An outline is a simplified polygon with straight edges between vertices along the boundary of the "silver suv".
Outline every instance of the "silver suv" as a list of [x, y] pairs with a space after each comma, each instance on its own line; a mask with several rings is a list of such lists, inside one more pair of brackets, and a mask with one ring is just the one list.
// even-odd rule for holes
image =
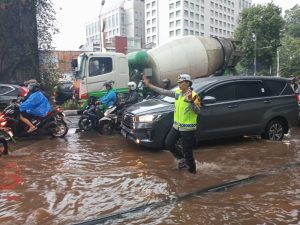
[[[197, 136], [198, 141], [245, 135], [260, 135], [264, 138], [277, 141], [280, 141], [288, 131], [290, 127], [297, 125], [298, 115], [299, 111], [296, 97], [288, 79], [274, 77], [246, 76], [222, 76], [218, 77], [199, 78], [193, 81], [193, 89], [200, 95], [202, 102], [201, 112], [198, 117]], [[148, 100], [138, 103], [131, 107], [124, 113], [121, 133], [126, 137], [141, 145], [158, 148], [163, 147], [165, 138], [173, 122], [174, 98], [162, 96], [157, 99]]]

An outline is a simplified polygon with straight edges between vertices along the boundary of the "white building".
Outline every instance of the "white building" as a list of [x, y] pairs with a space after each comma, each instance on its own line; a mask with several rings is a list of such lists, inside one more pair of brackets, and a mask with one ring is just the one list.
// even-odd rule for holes
[[141, 45], [145, 43], [145, 27], [144, 0], [111, 0], [106, 2], [102, 9], [99, 18], [86, 24], [86, 30], [87, 46], [93, 47], [93, 51], [97, 45], [101, 44], [100, 29], [104, 29], [105, 45], [109, 47], [111, 44], [115, 36], [127, 37], [128, 41], [127, 46], [129, 48], [136, 49], [134, 48], [140, 49]]
[[146, 46], [153, 47], [164, 43], [170, 39], [177, 36], [191, 35], [202, 36], [233, 37], [233, 32], [239, 21], [239, 15], [242, 10], [243, 9], [251, 6], [251, 0], [145, 0], [145, 24]]

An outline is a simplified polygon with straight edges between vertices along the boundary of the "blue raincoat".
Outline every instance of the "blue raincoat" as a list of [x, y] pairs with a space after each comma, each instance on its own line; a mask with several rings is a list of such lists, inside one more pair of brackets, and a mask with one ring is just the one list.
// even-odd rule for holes
[[115, 90], [112, 89], [108, 91], [104, 96], [99, 99], [99, 100], [101, 103], [102, 104], [106, 107], [108, 107], [112, 105], [116, 104], [117, 98], [117, 96]]
[[43, 95], [41, 91], [37, 91], [37, 92], [32, 93], [26, 101], [21, 104], [19, 108], [21, 112], [25, 112], [32, 115], [41, 117], [45, 117], [47, 115], [51, 108], [50, 104], [47, 98]]

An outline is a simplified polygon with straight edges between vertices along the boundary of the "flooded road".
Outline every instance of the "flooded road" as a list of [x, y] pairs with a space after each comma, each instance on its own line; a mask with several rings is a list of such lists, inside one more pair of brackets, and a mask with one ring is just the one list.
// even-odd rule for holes
[[[250, 137], [233, 140], [217, 141], [201, 144], [195, 152], [198, 167], [196, 175], [189, 174], [186, 170], [176, 170], [174, 159], [168, 151], [154, 151], [137, 146], [125, 140], [120, 135], [102, 136], [94, 132], [86, 133], [75, 133], [73, 127], [65, 139], [40, 138], [36, 141], [30, 140], [20, 140], [17, 145], [18, 149], [14, 151], [7, 157], [0, 157], [0, 224], [74, 224], [105, 217], [109, 215], [133, 209], [131, 213], [115, 216], [99, 221], [105, 224], [201, 224], [205, 225], [238, 224], [300, 224], [300, 167], [289, 168], [283, 171], [273, 169], [296, 162], [300, 162], [300, 128], [293, 129], [290, 136], [285, 138], [283, 142], [272, 142]], [[255, 175], [269, 172], [267, 176], [218, 192], [198, 192], [205, 188]], [[136, 211], [138, 206], [145, 206]], [[189, 193], [195, 194], [181, 197]]]

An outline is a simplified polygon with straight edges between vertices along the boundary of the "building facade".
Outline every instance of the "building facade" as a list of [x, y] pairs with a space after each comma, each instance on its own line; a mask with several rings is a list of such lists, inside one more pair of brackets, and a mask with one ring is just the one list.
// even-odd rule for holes
[[[100, 50], [101, 42], [103, 45], [103, 47], [109, 51], [115, 50], [115, 44], [116, 40], [122, 40], [114, 37], [127, 37], [127, 43], [126, 48], [128, 52], [133, 51], [136, 49], [140, 49], [145, 42], [145, 16], [144, 12], [145, 8], [144, 4], [144, 0], [115, 0], [113, 1], [107, 1], [101, 10], [100, 14], [98, 18], [86, 24], [86, 30], [87, 50]], [[103, 35], [100, 37], [101, 31]]]
[[242, 10], [251, 6], [251, 0], [167, 0], [145, 0], [145, 36], [146, 46], [151, 48], [164, 43], [170, 39], [179, 36], [191, 35], [202, 36], [232, 37], [234, 30], [238, 24], [239, 19], [239, 15]]

